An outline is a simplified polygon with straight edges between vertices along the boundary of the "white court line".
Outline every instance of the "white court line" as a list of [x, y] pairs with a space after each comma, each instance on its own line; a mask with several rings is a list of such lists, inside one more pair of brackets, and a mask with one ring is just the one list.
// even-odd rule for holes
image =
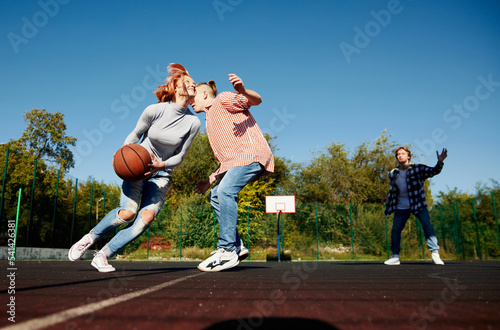
[[81, 306], [42, 317], [19, 323], [18, 324], [2, 328], [8, 330], [23, 329], [39, 329], [54, 325], [80, 316], [104, 309], [111, 306], [148, 294], [165, 288], [181, 282], [187, 279], [205, 274], [204, 272], [199, 273], [174, 280], [157, 285], [150, 288], [146, 289], [101, 301]]

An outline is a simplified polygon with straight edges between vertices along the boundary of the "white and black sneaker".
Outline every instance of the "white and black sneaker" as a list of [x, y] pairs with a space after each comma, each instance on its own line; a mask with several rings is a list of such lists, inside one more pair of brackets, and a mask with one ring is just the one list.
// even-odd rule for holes
[[[249, 255], [249, 251], [242, 243], [239, 249], [236, 249], [236, 251], [238, 255], [238, 259], [241, 261], [247, 259]], [[210, 253], [210, 255], [216, 254], [215, 253], [219, 250], [215, 250]]]
[[249, 255], [249, 250], [242, 244], [238, 253], [238, 259], [241, 261], [247, 259]]
[[216, 272], [231, 268], [237, 266], [239, 263], [238, 255], [235, 250], [231, 251], [227, 251], [222, 248], [217, 249], [211, 256], [204, 261], [199, 264], [197, 268], [202, 271], [209, 272]]

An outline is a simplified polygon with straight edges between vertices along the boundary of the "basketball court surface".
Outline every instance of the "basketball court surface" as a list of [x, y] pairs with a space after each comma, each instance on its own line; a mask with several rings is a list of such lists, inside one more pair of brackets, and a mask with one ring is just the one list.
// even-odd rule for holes
[[0, 323], [1, 328], [14, 329], [263, 329], [500, 329], [500, 261], [445, 261], [445, 266], [434, 266], [429, 260], [404, 262], [399, 266], [386, 266], [379, 262], [257, 262], [245, 261], [233, 269], [217, 273], [204, 273], [196, 269], [198, 262], [109, 261], [117, 270], [111, 273], [98, 273], [87, 260], [74, 262], [66, 261], [16, 261], [14, 271], [4, 262], [7, 275], [2, 277], [2, 303], [4, 310]]

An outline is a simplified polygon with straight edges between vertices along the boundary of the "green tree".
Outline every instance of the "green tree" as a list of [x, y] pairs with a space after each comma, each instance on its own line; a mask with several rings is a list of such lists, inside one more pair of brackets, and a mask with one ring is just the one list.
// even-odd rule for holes
[[300, 203], [321, 203], [325, 204], [346, 202], [350, 202], [355, 196], [355, 192], [352, 191], [352, 177], [353, 171], [351, 162], [348, 157], [348, 154], [342, 143], [331, 143], [326, 148], [326, 152], [321, 152], [307, 165], [299, 165], [294, 179], [296, 200]]
[[200, 179], [207, 178], [217, 167], [217, 161], [216, 161], [209, 143], [208, 137], [206, 133], [199, 133], [195, 138], [189, 150], [181, 164], [174, 169], [172, 179], [169, 184], [168, 204], [178, 206], [183, 197], [193, 194], [193, 189], [196, 182]]
[[30, 154], [35, 159], [45, 159], [51, 164], [56, 164], [65, 172], [74, 166], [73, 153], [69, 150], [68, 145], [75, 146], [76, 138], [66, 135], [66, 125], [64, 122], [64, 115], [58, 112], [53, 113], [49, 113], [44, 109], [35, 109], [26, 112], [23, 116], [25, 120], [28, 124], [20, 139], [16, 141], [21, 151]]
[[382, 134], [372, 143], [365, 142], [358, 146], [351, 161], [353, 166], [353, 189], [356, 193], [355, 201], [359, 203], [370, 202], [379, 202], [387, 193], [389, 189], [389, 184], [387, 176], [388, 172], [395, 166], [395, 162], [394, 151], [397, 145], [390, 140], [390, 135], [384, 130]]

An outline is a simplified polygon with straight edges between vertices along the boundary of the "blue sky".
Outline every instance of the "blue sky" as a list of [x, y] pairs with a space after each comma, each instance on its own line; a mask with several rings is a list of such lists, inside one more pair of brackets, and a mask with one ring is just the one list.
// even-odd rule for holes
[[145, 107], [157, 101], [152, 91], [167, 75], [165, 70], [169, 63], [176, 62], [184, 65], [196, 81], [216, 80], [219, 91], [233, 90], [227, 79], [227, 73], [238, 73], [248, 88], [259, 91], [264, 102], [251, 110], [262, 130], [276, 137], [277, 155], [298, 162], [307, 162], [330, 143], [343, 143], [351, 153], [363, 142], [372, 142], [386, 129], [398, 143], [413, 145], [414, 161], [433, 165], [436, 161], [435, 149], [449, 148], [443, 172], [432, 180], [433, 193], [456, 188], [474, 193], [477, 182], [489, 184], [491, 179], [499, 181], [500, 105], [500, 1], [265, 1], [261, 0], [147, 1], [42, 0], [38, 1], [3, 1], [0, 6], [1, 29], [0, 64], [2, 75], [0, 82], [0, 107], [2, 111], [0, 143], [19, 138], [26, 126], [21, 114], [34, 108], [64, 113], [68, 135], [79, 138], [74, 153], [78, 165], [68, 173], [82, 181], [93, 175], [98, 181], [119, 182], [111, 167], [112, 153], [120, 147]]

